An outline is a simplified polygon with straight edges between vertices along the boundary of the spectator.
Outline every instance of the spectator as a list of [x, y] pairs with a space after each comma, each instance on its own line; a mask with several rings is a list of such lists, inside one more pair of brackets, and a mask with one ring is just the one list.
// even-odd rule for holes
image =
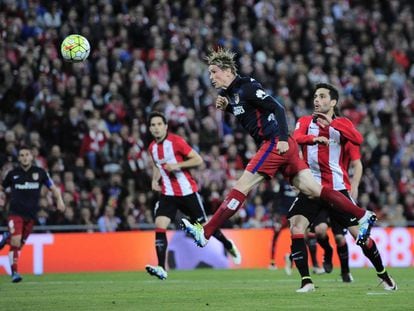
[[119, 217], [115, 216], [115, 211], [113, 207], [108, 205], [107, 205], [104, 210], [104, 214], [98, 218], [97, 224], [100, 232], [116, 232], [121, 222], [121, 220]]

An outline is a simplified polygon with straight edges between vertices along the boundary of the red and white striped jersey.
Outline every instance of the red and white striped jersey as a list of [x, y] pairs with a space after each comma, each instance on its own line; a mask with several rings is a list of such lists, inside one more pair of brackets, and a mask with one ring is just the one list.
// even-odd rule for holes
[[[359, 133], [350, 120], [340, 117], [333, 120], [330, 125], [324, 128], [320, 126], [312, 120], [312, 116], [303, 116], [297, 122], [293, 136], [301, 147], [304, 159], [308, 164], [314, 177], [321, 185], [336, 190], [351, 189], [348, 173], [348, 166], [344, 160], [345, 146], [348, 141], [356, 145], [360, 145], [363, 140], [362, 135]], [[325, 137], [329, 139], [329, 145], [315, 144], [312, 139], [321, 136]]]
[[198, 191], [197, 185], [190, 173], [188, 169], [182, 169], [178, 171], [170, 172], [164, 169], [165, 165], [168, 163], [178, 163], [184, 161], [186, 157], [192, 150], [192, 149], [182, 137], [174, 134], [168, 133], [166, 138], [161, 143], [151, 142], [149, 148], [149, 152], [151, 155], [155, 164], [160, 171], [161, 177], [161, 191], [164, 195], [171, 196], [184, 196], [189, 195]]

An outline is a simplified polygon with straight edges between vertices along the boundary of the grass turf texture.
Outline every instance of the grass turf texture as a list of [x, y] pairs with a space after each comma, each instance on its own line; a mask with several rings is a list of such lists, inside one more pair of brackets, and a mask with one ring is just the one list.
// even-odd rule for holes
[[388, 270], [398, 283], [399, 290], [395, 292], [385, 291], [378, 281], [373, 269], [365, 269], [351, 269], [355, 280], [352, 284], [341, 283], [337, 268], [330, 274], [312, 276], [317, 288], [313, 293], [299, 294], [294, 291], [300, 286], [299, 276], [296, 269], [292, 276], [286, 276], [282, 269], [272, 271], [266, 270], [224, 270], [202, 269], [190, 271], [170, 271], [167, 281], [161, 281], [143, 272], [63, 274], [51, 274], [39, 276], [23, 275], [23, 282], [16, 284], [10, 283], [10, 276], [0, 275], [0, 300], [1, 310], [69, 310], [73, 311], [88, 310], [258, 310], [414, 310], [414, 268], [401, 269], [393, 268]]

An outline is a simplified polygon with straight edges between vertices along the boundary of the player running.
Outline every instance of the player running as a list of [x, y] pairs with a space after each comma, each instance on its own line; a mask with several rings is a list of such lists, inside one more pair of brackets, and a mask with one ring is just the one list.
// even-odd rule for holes
[[[168, 125], [165, 116], [159, 112], [152, 112], [149, 117], [149, 129], [155, 140], [151, 143], [148, 149], [154, 164], [153, 168], [152, 189], [161, 193], [159, 201], [155, 209], [155, 223], [156, 227], [155, 238], [155, 245], [158, 261], [158, 266], [147, 265], [146, 269], [148, 273], [157, 277], [164, 281], [168, 276], [165, 266], [166, 258], [166, 254], [168, 243], [166, 235], [166, 231], [168, 226], [175, 217], [178, 209], [189, 217], [192, 222], [204, 223], [207, 219], [201, 197], [198, 192], [198, 187], [189, 170], [189, 168], [200, 166], [203, 162], [201, 156], [192, 148], [187, 143], [182, 137], [168, 132]], [[235, 264], [241, 264], [241, 255], [233, 241], [227, 239], [220, 230], [216, 230], [213, 234], [223, 245], [232, 257]]]
[[22, 281], [22, 277], [18, 272], [18, 262], [19, 254], [32, 231], [38, 211], [40, 210], [39, 203], [42, 185], [44, 185], [52, 192], [57, 204], [57, 209], [63, 213], [66, 209], [59, 189], [54, 185], [53, 181], [45, 170], [39, 167], [33, 165], [33, 155], [31, 151], [28, 147], [23, 146], [19, 148], [18, 158], [19, 166], [9, 171], [0, 187], [0, 191], [4, 189], [10, 188], [10, 203], [8, 219], [8, 232], [3, 233], [2, 239], [0, 242], [0, 250], [8, 243], [10, 246], [9, 256], [12, 275], [12, 282], [16, 283]]

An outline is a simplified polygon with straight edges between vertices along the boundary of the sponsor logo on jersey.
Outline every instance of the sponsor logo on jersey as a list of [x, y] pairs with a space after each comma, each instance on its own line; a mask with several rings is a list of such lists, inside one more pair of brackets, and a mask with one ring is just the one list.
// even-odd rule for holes
[[233, 107], [233, 112], [235, 116], [237, 116], [241, 114], [245, 113], [245, 111], [243, 107], [244, 106], [237, 106]]
[[38, 180], [39, 178], [39, 173], [35, 172], [37, 173], [33, 173], [32, 176], [33, 180]]
[[227, 205], [228, 208], [232, 210], [236, 210], [240, 203], [237, 199], [233, 198], [232, 198]]
[[40, 185], [38, 182], [26, 182], [23, 184], [16, 184], [15, 187], [16, 189], [25, 190], [35, 189], [39, 189]]

